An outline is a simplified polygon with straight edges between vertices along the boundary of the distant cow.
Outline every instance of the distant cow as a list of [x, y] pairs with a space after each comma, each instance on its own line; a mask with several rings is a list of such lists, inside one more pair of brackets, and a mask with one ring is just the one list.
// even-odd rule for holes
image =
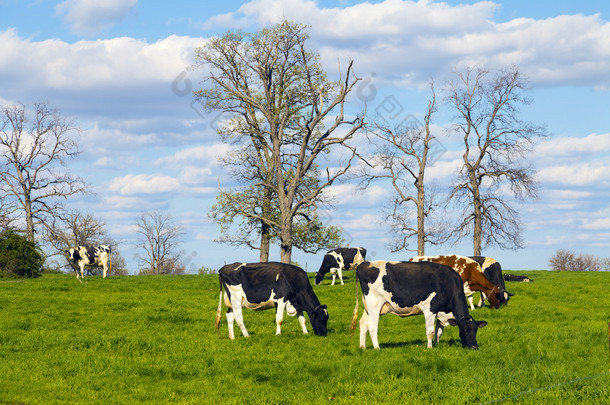
[[500, 288], [488, 280], [483, 273], [480, 265], [474, 260], [464, 256], [454, 255], [442, 255], [440, 256], [420, 256], [411, 258], [410, 261], [417, 262], [428, 261], [446, 265], [452, 268], [461, 276], [463, 283], [464, 291], [469, 303], [471, 309], [475, 309], [473, 301], [473, 297], [474, 291], [481, 291], [486, 294], [492, 307], [496, 308], [505, 303], [504, 297], [500, 292]]
[[[482, 270], [484, 274], [492, 283], [496, 285], [500, 288], [500, 292], [503, 296], [506, 303], [507, 303], [510, 297], [515, 294], [506, 291], [504, 280], [502, 273], [502, 269], [500, 263], [494, 259], [489, 257], [479, 256], [470, 256], [470, 258], [476, 261], [480, 265]], [[485, 293], [481, 292], [481, 298], [479, 302], [478, 307], [482, 307], [486, 298]]]
[[[485, 321], [475, 321], [469, 314], [461, 278], [454, 270], [447, 266], [429, 262], [406, 262], [374, 261], [364, 262], [358, 266], [356, 273], [363, 295], [364, 311], [360, 320], [360, 348], [366, 349], [366, 333], [369, 332], [374, 348], [379, 349], [377, 334], [380, 315], [390, 313], [403, 317], [420, 314], [424, 315], [426, 327], [427, 348], [432, 348], [432, 341], [435, 336], [437, 345], [444, 327], [448, 324], [458, 327], [462, 346], [477, 350], [476, 334], [478, 330], [486, 325]], [[351, 329], [354, 329], [358, 314], [358, 296]], [[436, 319], [436, 331], [434, 325]]]
[[107, 276], [108, 271], [112, 271], [111, 252], [111, 248], [106, 245], [101, 245], [97, 246], [79, 246], [65, 250], [65, 254], [67, 254], [69, 262], [77, 264], [80, 270], [80, 279], [76, 267], [75, 270], [77, 277], [81, 283], [84, 276], [84, 270], [85, 266], [103, 266], [103, 279]]
[[504, 274], [504, 280], [514, 282], [533, 282], [533, 280], [525, 276], [521, 276], [509, 274]]
[[305, 271], [299, 267], [289, 264], [275, 262], [263, 263], [241, 263], [237, 262], [223, 266], [219, 271], [220, 289], [220, 297], [216, 317], [216, 326], [217, 330], [220, 323], [224, 288], [224, 302], [228, 309], [226, 314], [228, 323], [229, 338], [234, 339], [233, 321], [236, 321], [244, 336], [249, 336], [243, 321], [242, 306], [256, 311], [276, 307], [276, 334], [280, 335], [284, 309], [289, 316], [297, 315], [304, 334], [308, 333], [303, 315], [304, 311], [308, 313], [310, 322], [316, 335], [323, 336], [327, 335], [327, 322], [329, 317], [326, 305], [321, 305], [313, 290]]
[[315, 284], [318, 285], [322, 282], [325, 275], [329, 272], [332, 274], [332, 280], [331, 285], [335, 285], [335, 280], [338, 272], [341, 285], [344, 285], [342, 275], [342, 271], [345, 270], [355, 269], [358, 265], [364, 261], [366, 256], [366, 249], [360, 247], [358, 248], [338, 248], [331, 250], [324, 256], [323, 261], [315, 277]]

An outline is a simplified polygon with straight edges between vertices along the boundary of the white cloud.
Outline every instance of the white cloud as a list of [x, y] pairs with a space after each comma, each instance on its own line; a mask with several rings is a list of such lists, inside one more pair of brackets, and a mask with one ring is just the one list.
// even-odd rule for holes
[[203, 167], [187, 166], [181, 170], [180, 177], [181, 182], [190, 185], [202, 184], [210, 181], [212, 174], [211, 168]]
[[[191, 64], [195, 48], [203, 44], [203, 39], [172, 35], [153, 43], [126, 37], [69, 43], [56, 39], [51, 39], [37, 42], [19, 37], [14, 29], [0, 32], [0, 74], [3, 78], [3, 97], [16, 100], [50, 98], [57, 100], [65, 99], [65, 103], [73, 103], [75, 110], [106, 116], [113, 110], [128, 110], [132, 118], [143, 110], [150, 116], [153, 107], [159, 108], [159, 103], [168, 109], [168, 100], [177, 101], [183, 99], [187, 102], [191, 101], [192, 80], [181, 76]], [[180, 106], [185, 112], [190, 110], [186, 103]], [[179, 81], [176, 92], [172, 87], [175, 81]]]
[[594, 186], [607, 184], [610, 177], [610, 165], [601, 161], [589, 162], [565, 165], [553, 165], [542, 168], [538, 172], [538, 177], [541, 181], [568, 186]]
[[343, 221], [339, 224], [347, 230], [361, 231], [370, 230], [372, 228], [379, 230], [382, 220], [378, 216], [371, 214], [365, 214], [360, 217], [356, 218], [347, 221]]
[[225, 156], [230, 150], [230, 146], [223, 143], [217, 143], [209, 146], [199, 146], [190, 148], [182, 149], [170, 156], [157, 159], [154, 163], [157, 165], [164, 165], [172, 167], [181, 167], [188, 163], [196, 163], [198, 162], [210, 165], [216, 165], [219, 157]]
[[138, 3], [138, 0], [67, 0], [56, 6], [56, 13], [62, 16], [73, 32], [79, 35], [97, 35], [104, 29], [109, 27], [121, 21], [126, 17], [128, 13], [136, 8]]
[[118, 210], [122, 211], [140, 207], [142, 202], [137, 198], [133, 197], [129, 197], [118, 195], [113, 195], [111, 196], [105, 196], [103, 205], [105, 210]]
[[554, 200], [573, 200], [584, 199], [592, 196], [592, 193], [588, 191], [581, 191], [575, 190], [564, 189], [560, 190], [546, 190], [545, 195]]
[[129, 174], [127, 176], [114, 178], [109, 186], [109, 190], [117, 192], [122, 195], [127, 196], [139, 194], [150, 194], [176, 192], [180, 187], [179, 181], [169, 176], [158, 174], [141, 174], [137, 175]]
[[518, 65], [536, 83], [569, 83], [595, 84], [601, 87], [610, 87], [610, 79], [607, 73], [610, 69], [610, 24], [599, 16], [566, 15], [540, 20], [521, 18], [502, 23], [492, 21], [499, 4], [486, 1], [454, 6], [443, 2], [399, 0], [388, 0], [378, 3], [363, 2], [347, 7], [325, 8], [311, 0], [253, 0], [241, 6], [237, 12], [214, 17], [206, 22], [211, 26], [238, 27], [251, 26], [254, 21], [259, 25], [269, 26], [287, 19], [311, 25], [311, 36], [317, 47], [326, 66], [335, 68], [338, 61], [353, 59], [360, 74], [376, 72], [379, 79], [405, 85], [419, 85], [426, 82], [431, 74], [436, 78], [450, 71], [451, 67], [468, 65], [474, 63], [495, 66]]
[[537, 145], [534, 155], [538, 158], [544, 159], [562, 157], [575, 158], [588, 157], [605, 152], [610, 151], [610, 133], [600, 134], [594, 133], [584, 137], [561, 137], [551, 138]]
[[355, 184], [341, 184], [328, 187], [326, 192], [332, 197], [334, 203], [341, 205], [347, 204], [361, 206], [372, 206], [377, 204], [385, 198], [389, 198], [389, 193], [385, 188], [378, 186], [371, 186], [364, 190]]
[[582, 228], [586, 229], [595, 230], [610, 230], [610, 218], [598, 218], [593, 220], [587, 221], [582, 225]]

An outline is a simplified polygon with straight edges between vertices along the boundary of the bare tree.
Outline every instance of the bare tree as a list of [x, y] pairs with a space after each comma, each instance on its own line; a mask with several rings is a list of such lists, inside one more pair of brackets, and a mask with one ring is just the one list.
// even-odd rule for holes
[[[264, 29], [254, 34], [231, 32], [221, 37], [209, 39], [205, 46], [196, 51], [197, 65], [208, 70], [206, 81], [211, 86], [194, 94], [209, 109], [219, 110], [232, 115], [233, 119], [221, 130], [241, 141], [250, 142], [257, 151], [258, 167], [264, 168], [271, 176], [261, 176], [254, 185], [267, 189], [271, 198], [277, 198], [278, 215], [276, 219], [261, 215], [258, 219], [279, 230], [281, 262], [289, 263], [294, 243], [293, 232], [294, 219], [298, 213], [315, 206], [323, 191], [347, 171], [355, 155], [355, 150], [345, 144], [365, 124], [362, 116], [346, 118], [344, 112], [345, 100], [359, 79], [355, 77], [351, 61], [346, 69], [345, 78], [335, 82], [329, 81], [320, 65], [319, 56], [307, 50], [306, 43], [308, 37], [304, 26], [288, 22], [284, 22], [270, 29]], [[338, 169], [319, 177], [319, 183], [300, 195], [304, 184], [317, 169], [316, 162], [333, 148], [341, 145], [346, 146], [347, 156]], [[347, 127], [339, 136], [337, 129]], [[336, 112], [334, 119], [329, 118]]]
[[137, 223], [136, 222], [138, 237], [137, 247], [141, 249], [146, 253], [142, 256], [138, 255], [141, 263], [154, 274], [171, 274], [175, 273], [175, 269], [179, 262], [179, 256], [180, 252], [178, 249], [184, 232], [181, 226], [175, 224], [174, 220], [170, 215], [155, 211], [141, 214]]
[[[433, 155], [433, 148], [436, 137], [432, 134], [431, 127], [432, 118], [437, 109], [433, 83], [430, 82], [431, 95], [424, 118], [423, 125], [412, 119], [393, 128], [382, 122], [375, 122], [373, 134], [382, 143], [372, 142], [377, 145], [372, 159], [367, 162], [371, 169], [367, 169], [363, 175], [365, 179], [363, 184], [366, 188], [374, 179], [388, 179], [393, 186], [394, 196], [392, 207], [386, 218], [390, 223], [395, 236], [390, 247], [392, 251], [410, 250], [408, 241], [413, 237], [417, 237], [417, 253], [421, 256], [425, 254], [425, 247], [426, 243], [436, 244], [440, 237], [440, 227], [436, 221], [427, 221], [435, 206], [427, 188], [425, 178], [426, 170]], [[415, 206], [415, 215], [412, 215], [411, 206]]]
[[[537, 198], [538, 185], [535, 179], [535, 170], [526, 160], [527, 154], [531, 152], [537, 139], [546, 135], [544, 128], [519, 119], [519, 108], [530, 104], [531, 100], [526, 96], [527, 82], [516, 66], [493, 73], [484, 68], [468, 68], [463, 72], [454, 72], [456, 79], [448, 85], [448, 101], [456, 115], [455, 130], [463, 135], [464, 152], [462, 165], [457, 183], [452, 190], [450, 198], [463, 208], [462, 219], [452, 234], [457, 239], [470, 234], [473, 238], [473, 255], [480, 255], [483, 245], [493, 245], [514, 249], [522, 248], [522, 229], [518, 211], [512, 206], [511, 199]], [[502, 185], [509, 186], [501, 190]]]
[[24, 105], [3, 106], [0, 112], [0, 182], [23, 214], [28, 240], [34, 242], [36, 229], [40, 225], [51, 228], [55, 217], [60, 216], [63, 209], [63, 202], [67, 197], [86, 191], [86, 184], [82, 179], [69, 173], [66, 168], [67, 159], [77, 156], [79, 152], [75, 141], [71, 135], [79, 130], [56, 111], [49, 108], [45, 103], [35, 103], [31, 113], [27, 111]]
[[590, 254], [577, 254], [571, 250], [559, 249], [549, 260], [549, 265], [553, 271], [602, 271], [604, 264], [604, 259]]

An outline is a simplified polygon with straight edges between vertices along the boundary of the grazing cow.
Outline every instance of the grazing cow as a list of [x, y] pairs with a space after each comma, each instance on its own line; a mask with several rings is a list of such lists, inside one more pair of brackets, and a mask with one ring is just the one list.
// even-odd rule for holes
[[326, 305], [321, 305], [313, 290], [305, 271], [299, 267], [289, 264], [275, 262], [263, 263], [241, 263], [237, 262], [223, 266], [219, 271], [220, 289], [220, 298], [216, 316], [216, 329], [220, 322], [224, 288], [224, 302], [228, 309], [226, 314], [228, 323], [229, 338], [234, 339], [233, 321], [236, 321], [242, 333], [245, 337], [249, 336], [243, 321], [242, 307], [257, 310], [269, 309], [275, 306], [276, 312], [277, 335], [281, 334], [284, 309], [289, 316], [297, 315], [304, 334], [308, 333], [303, 315], [303, 311], [307, 312], [315, 334], [324, 337], [327, 333], [328, 312]]
[[504, 274], [504, 278], [506, 281], [517, 282], [533, 282], [533, 280], [525, 276], [521, 276], [509, 274]]
[[[444, 327], [448, 324], [458, 326], [462, 346], [477, 350], [476, 331], [488, 324], [484, 321], [475, 321], [469, 314], [461, 279], [455, 271], [447, 266], [429, 262], [410, 262], [374, 261], [365, 262], [358, 266], [356, 272], [363, 295], [364, 311], [360, 320], [360, 348], [366, 349], [366, 333], [369, 332], [374, 348], [379, 349], [377, 334], [378, 330], [379, 316], [388, 313], [404, 317], [419, 314], [424, 314], [426, 328], [427, 348], [431, 348], [435, 334], [437, 345]], [[358, 296], [351, 329], [355, 328], [358, 312]], [[433, 325], [436, 319], [436, 331]]]
[[111, 248], [106, 245], [100, 245], [98, 246], [79, 246], [65, 250], [65, 254], [67, 254], [69, 262], [79, 265], [80, 271], [80, 280], [76, 267], [75, 270], [78, 280], [82, 282], [81, 278], [84, 278], [84, 270], [85, 266], [103, 266], [103, 279], [107, 276], [108, 271], [112, 271], [111, 252]]
[[318, 285], [322, 282], [325, 275], [329, 272], [332, 274], [332, 281], [331, 285], [335, 285], [335, 280], [338, 272], [338, 275], [342, 286], [344, 284], [342, 276], [342, 271], [345, 270], [355, 269], [358, 265], [364, 261], [366, 256], [366, 249], [360, 247], [358, 248], [338, 248], [331, 250], [324, 256], [322, 264], [315, 277], [315, 284]]
[[410, 261], [415, 262], [428, 261], [446, 265], [452, 268], [461, 276], [463, 283], [464, 291], [469, 303], [471, 309], [475, 309], [473, 301], [473, 297], [474, 291], [483, 291], [488, 297], [490, 304], [494, 308], [498, 308], [503, 302], [503, 296], [500, 292], [499, 287], [488, 280], [483, 273], [479, 264], [474, 260], [464, 256], [454, 255], [445, 255], [443, 256], [420, 256], [411, 258]]
[[[470, 256], [470, 258], [476, 261], [480, 265], [484, 275], [488, 278], [487, 279], [500, 288], [500, 292], [504, 297], [504, 301], [507, 303], [510, 297], [515, 294], [507, 292], [502, 274], [502, 270], [501, 266], [499, 262], [492, 258], [481, 256]], [[482, 307], [484, 303], [485, 299], [487, 299], [485, 293], [481, 292], [481, 298], [479, 302], [478, 307]]]

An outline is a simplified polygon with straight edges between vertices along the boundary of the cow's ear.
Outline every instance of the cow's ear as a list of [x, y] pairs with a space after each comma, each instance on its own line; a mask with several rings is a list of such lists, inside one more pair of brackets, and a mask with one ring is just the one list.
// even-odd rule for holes
[[458, 324], [456, 320], [454, 319], [450, 319], [449, 318], [448, 323], [453, 326], [457, 326]]
[[477, 326], [478, 328], [482, 328], [486, 326], [487, 324], [487, 322], [485, 321], [477, 321]]
[[514, 296], [516, 294], [508, 292], [507, 293], [509, 297], [511, 296]]

